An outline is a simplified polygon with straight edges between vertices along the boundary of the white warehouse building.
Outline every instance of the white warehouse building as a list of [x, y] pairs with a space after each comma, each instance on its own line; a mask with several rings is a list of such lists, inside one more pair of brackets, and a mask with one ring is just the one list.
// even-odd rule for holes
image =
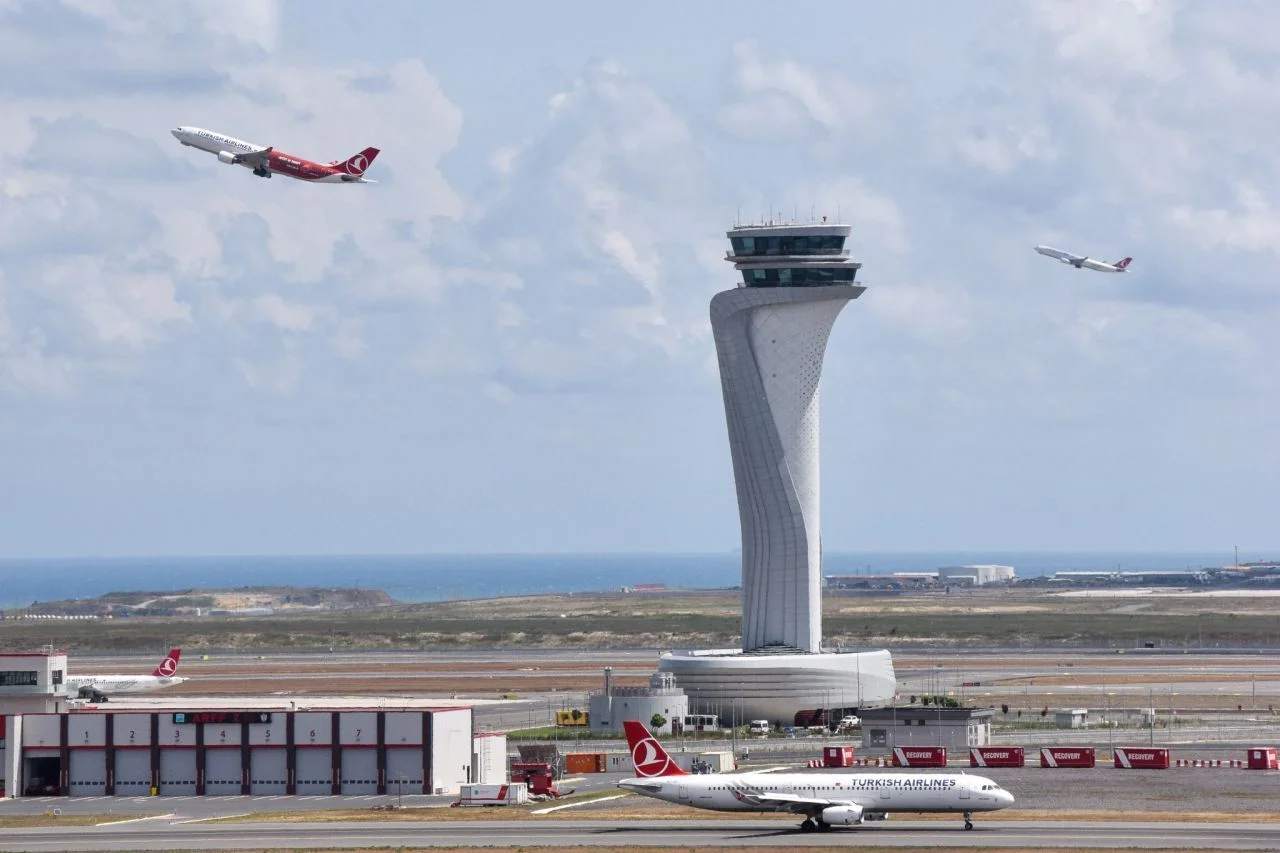
[[1013, 581], [1016, 577], [1015, 567], [1010, 566], [989, 564], [975, 565], [942, 567], [937, 570], [938, 582], [942, 584], [955, 583], [967, 583], [978, 585]]
[[[612, 667], [605, 667], [605, 689], [589, 696], [589, 726], [592, 733], [622, 733], [624, 720], [640, 720], [656, 734], [672, 734], [672, 721], [683, 720], [689, 713], [689, 699], [684, 690], [676, 686], [674, 677], [669, 673], [654, 673], [648, 687], [620, 687], [612, 685]], [[657, 728], [650, 724], [655, 713], [667, 721]]]

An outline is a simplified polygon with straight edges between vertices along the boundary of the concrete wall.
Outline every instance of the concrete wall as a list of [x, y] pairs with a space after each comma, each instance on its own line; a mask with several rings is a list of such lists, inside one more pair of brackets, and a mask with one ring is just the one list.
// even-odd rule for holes
[[741, 288], [719, 293], [712, 299], [710, 315], [717, 351], [740, 517], [743, 567], [743, 651], [780, 644], [807, 652], [821, 651], [821, 562], [819, 448], [819, 382], [827, 340], [834, 321], [846, 303], [861, 293], [863, 287], [843, 285], [826, 287]]

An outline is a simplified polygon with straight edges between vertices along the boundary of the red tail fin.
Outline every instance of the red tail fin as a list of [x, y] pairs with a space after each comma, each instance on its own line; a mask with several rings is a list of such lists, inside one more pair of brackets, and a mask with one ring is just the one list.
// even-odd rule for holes
[[650, 778], [655, 777], [690, 775], [679, 767], [641, 722], [633, 720], [625, 720], [624, 728], [637, 776]]
[[1113, 265], [1117, 268], [1123, 270], [1129, 265], [1132, 260], [1132, 257], [1126, 257]]
[[334, 161], [331, 165], [340, 169], [347, 174], [359, 177], [366, 171], [380, 152], [378, 148], [370, 147], [344, 161]]
[[157, 666], [151, 675], [158, 677], [171, 677], [175, 675], [177, 670], [181, 652], [181, 648], [175, 648], [170, 650], [168, 654], [158, 666]]

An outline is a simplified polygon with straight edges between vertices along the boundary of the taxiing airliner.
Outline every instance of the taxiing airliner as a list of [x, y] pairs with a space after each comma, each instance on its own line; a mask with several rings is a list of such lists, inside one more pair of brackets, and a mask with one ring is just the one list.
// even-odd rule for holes
[[110, 695], [147, 692], [181, 684], [188, 679], [176, 676], [181, 652], [181, 648], [173, 648], [149, 676], [137, 675], [68, 675], [64, 683], [64, 691], [70, 696], [89, 699], [94, 702], [106, 702]]
[[230, 165], [240, 165], [251, 169], [256, 176], [268, 178], [277, 173], [300, 180], [316, 183], [377, 183], [362, 177], [379, 153], [379, 149], [370, 147], [345, 160], [322, 164], [277, 151], [272, 146], [263, 146], [196, 127], [183, 126], [169, 131], [180, 143], [217, 155], [219, 162]]
[[1039, 245], [1034, 248], [1038, 253], [1050, 257], [1077, 268], [1084, 268], [1096, 271], [1116, 273], [1125, 272], [1132, 259], [1130, 256], [1114, 263], [1108, 263], [1085, 256], [1076, 255], [1043, 245]]
[[790, 812], [805, 817], [799, 828], [803, 832], [826, 831], [835, 826], [859, 825], [865, 821], [882, 820], [891, 812], [962, 813], [966, 830], [973, 829], [972, 813], [994, 811], [1014, 805], [1013, 795], [988, 778], [968, 774], [795, 772], [791, 773], [744, 772], [692, 775], [681, 769], [640, 721], [623, 721], [637, 777], [620, 781], [617, 786], [636, 794], [696, 808], [728, 812]]

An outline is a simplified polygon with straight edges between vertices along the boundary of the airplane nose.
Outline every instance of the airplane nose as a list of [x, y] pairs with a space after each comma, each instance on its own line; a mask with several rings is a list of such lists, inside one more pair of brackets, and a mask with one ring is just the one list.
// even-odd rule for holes
[[182, 134], [182, 128], [177, 128], [170, 131], [172, 135], [176, 138], [180, 139]]

